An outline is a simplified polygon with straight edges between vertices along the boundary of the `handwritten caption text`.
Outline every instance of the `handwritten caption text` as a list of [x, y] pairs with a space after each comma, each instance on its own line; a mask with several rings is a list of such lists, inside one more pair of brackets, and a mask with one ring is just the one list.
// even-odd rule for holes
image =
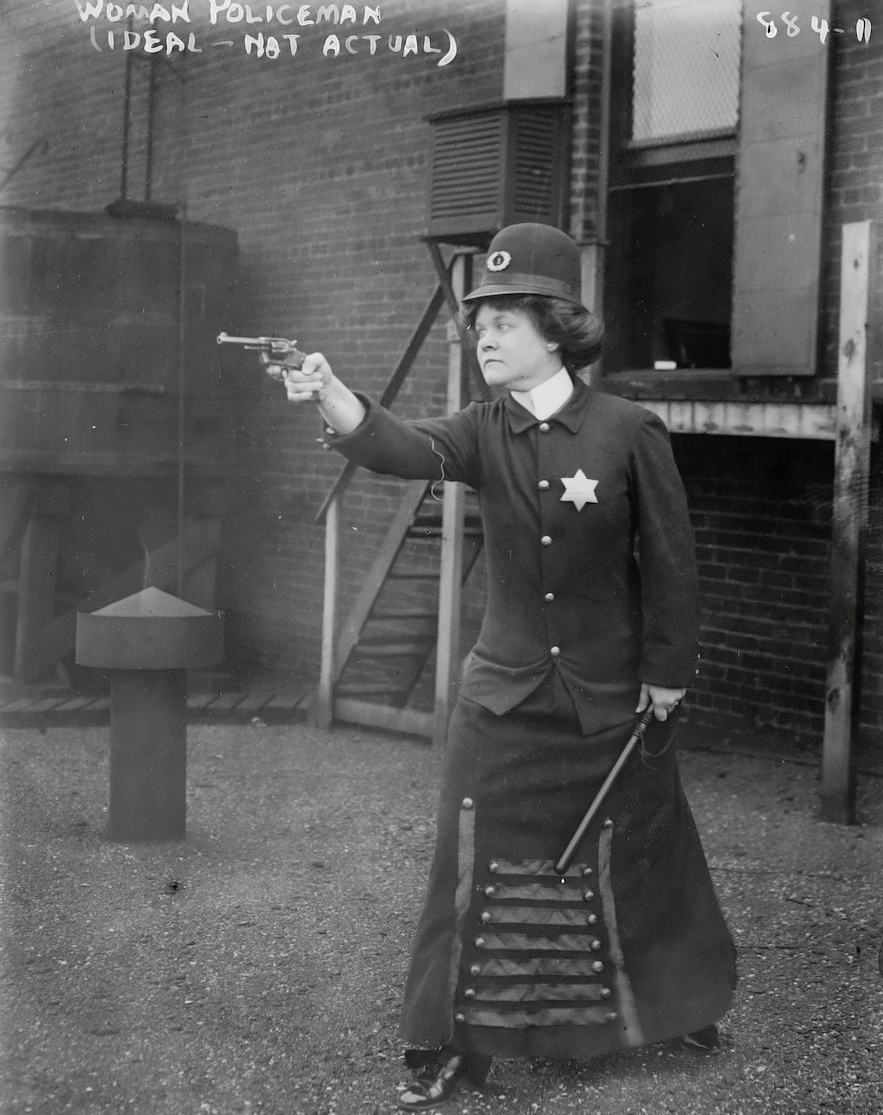
[[[201, 13], [196, 8], [196, 0], [185, 0], [178, 4], [125, 4], [104, 0], [73, 0], [81, 23], [89, 24], [89, 41], [95, 51], [140, 51], [150, 55], [200, 54], [215, 48], [240, 48], [249, 57], [274, 61], [282, 57], [294, 58], [309, 38], [309, 27], [323, 29], [320, 52], [324, 58], [390, 53], [403, 57], [430, 57], [438, 67], [448, 66], [459, 54], [456, 37], [446, 29], [428, 34], [415, 32], [384, 34], [379, 31], [382, 16], [380, 5], [324, 4], [250, 4], [227, 0], [207, 0]], [[202, 23], [211, 29], [236, 28], [242, 31], [238, 38], [202, 39], [199, 30]], [[352, 33], [338, 33], [342, 28]]]
[[[757, 12], [756, 20], [764, 27], [767, 38], [776, 38], [781, 28], [788, 38], [795, 38], [802, 31], [798, 15], [786, 10], [780, 13], [778, 19], [769, 11]], [[818, 35], [820, 43], [824, 46], [831, 34], [838, 35], [847, 35], [851, 33], [846, 29], [839, 27], [831, 27], [826, 19], [813, 15], [810, 22], [811, 31]], [[870, 18], [861, 17], [856, 20], [854, 31], [857, 40], [866, 44], [870, 41], [872, 27]]]

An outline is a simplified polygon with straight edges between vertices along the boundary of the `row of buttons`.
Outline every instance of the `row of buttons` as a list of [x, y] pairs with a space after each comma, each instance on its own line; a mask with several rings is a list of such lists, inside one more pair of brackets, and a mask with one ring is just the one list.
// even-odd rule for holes
[[[550, 481], [543, 479], [538, 482], [538, 490], [547, 491], [550, 487]], [[544, 434], [549, 432], [551, 428], [549, 423], [545, 422], [541, 422], [538, 427], [539, 432]], [[543, 544], [546, 545], [550, 544], [551, 540], [543, 538]]]
[[[498, 885], [490, 884], [484, 887], [483, 892], [487, 897], [492, 898], [498, 894], [499, 890]], [[584, 901], [591, 901], [595, 896], [592, 890], [588, 889], [583, 892], [582, 896]], [[590, 866], [583, 869], [583, 875], [588, 875], [592, 873]], [[492, 863], [491, 870], [494, 870], [496, 865]]]
[[[474, 801], [469, 797], [464, 797], [461, 802], [461, 808], [468, 811], [474, 808]], [[499, 864], [495, 861], [489, 862], [489, 871], [495, 874], [499, 869]], [[607, 817], [603, 822], [603, 827], [608, 828], [613, 827], [613, 820]], [[586, 865], [582, 870], [582, 874], [586, 876], [592, 874], [592, 868]], [[585, 898], [593, 897], [592, 892], [587, 891], [584, 896]], [[551, 653], [559, 653], [558, 647], [552, 647]], [[490, 894], [490, 888], [485, 892]]]
[[[602, 949], [603, 945], [601, 940], [594, 938], [589, 943], [589, 948], [593, 951], [599, 951]], [[483, 936], [479, 936], [474, 939], [474, 943], [477, 948], [484, 948], [487, 944], [487, 940]]]
[[[496, 860], [491, 860], [488, 865], [488, 869], [491, 874], [501, 873], [501, 864]], [[581, 873], [585, 878], [593, 874], [593, 868], [587, 865], [581, 866]], [[462, 804], [464, 808], [472, 808], [472, 800], [468, 798], [464, 798]], [[612, 821], [605, 821], [605, 824], [612, 825]], [[506, 873], [504, 870], [502, 873]]]
[[[489, 910], [483, 910], [480, 915], [480, 919], [482, 923], [487, 924], [493, 921], [493, 913]], [[586, 915], [585, 921], [589, 925], [594, 925], [598, 923], [598, 914], [591, 912]], [[594, 942], [592, 948], [600, 947], [600, 943]], [[593, 898], [592, 892], [588, 891], [586, 894]]]
[[[466, 1016], [464, 1012], [459, 1011], [454, 1014], [454, 1021], [459, 1024], [462, 1024], [466, 1022]], [[607, 1022], [615, 1022], [618, 1018], [618, 1014], [614, 1011], [609, 1011], [605, 1017]]]
[[[470, 975], [475, 976], [481, 975], [483, 970], [481, 963], [474, 963], [470, 965]], [[592, 969], [594, 973], [599, 974], [603, 973], [605, 966], [603, 962], [599, 960], [592, 963]]]
[[[463, 993], [463, 998], [467, 1000], [472, 1000], [476, 998], [477, 994], [476, 990], [471, 987], [467, 987]], [[605, 986], [600, 989], [600, 995], [602, 999], [606, 1000], [611, 998], [613, 993], [611, 988]]]
[[[462, 1024], [466, 1022], [466, 1016], [464, 1012], [459, 1011], [454, 1014], [454, 1021], [459, 1024]], [[618, 1015], [616, 1011], [609, 1011], [605, 1017], [607, 1022], [613, 1022], [618, 1019]]]
[[[465, 810], [470, 810], [474, 808], [474, 801], [469, 797], [463, 797], [461, 804], [461, 808]], [[491, 861], [489, 865], [489, 870], [494, 873], [500, 868], [496, 861]], [[603, 827], [608, 828], [613, 827], [613, 820], [607, 817], [603, 822]], [[586, 866], [583, 869], [583, 875], [589, 875], [593, 872], [591, 867]], [[560, 653], [559, 648], [555, 647], [550, 649], [553, 654]], [[593, 897], [592, 892], [586, 892], [585, 897]]]
[[[550, 487], [550, 481], [543, 479], [538, 482], [538, 487], [540, 491], [547, 491]], [[545, 535], [541, 537], [541, 545], [548, 548], [552, 543], [552, 537]], [[548, 603], [554, 602], [555, 598], [555, 593], [550, 591], [544, 594], [544, 600]], [[554, 657], [560, 656], [560, 647], [553, 645], [550, 649], [550, 654]], [[540, 432], [544, 433], [548, 432], [550, 428], [548, 423], [542, 423], [539, 427]]]
[[[545, 535], [541, 537], [541, 544], [546, 547], [552, 545], [552, 537]], [[555, 594], [551, 591], [544, 594], [544, 600], [550, 603], [555, 600]], [[555, 645], [550, 648], [550, 654], [554, 657], [560, 656], [560, 647]], [[541, 488], [543, 483], [548, 483], [546, 482], [541, 482]]]

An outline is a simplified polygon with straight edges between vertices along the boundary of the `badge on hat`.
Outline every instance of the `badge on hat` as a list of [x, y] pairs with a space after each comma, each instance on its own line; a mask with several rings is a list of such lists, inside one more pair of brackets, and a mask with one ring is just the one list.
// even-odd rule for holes
[[511, 262], [511, 257], [510, 253], [504, 250], [497, 250], [488, 259], [486, 265], [488, 271], [496, 273], [505, 270]]
[[572, 477], [561, 477], [565, 490], [559, 501], [573, 503], [577, 511], [581, 511], [586, 503], [599, 503], [595, 492], [598, 481], [586, 477], [584, 472], [580, 467]]

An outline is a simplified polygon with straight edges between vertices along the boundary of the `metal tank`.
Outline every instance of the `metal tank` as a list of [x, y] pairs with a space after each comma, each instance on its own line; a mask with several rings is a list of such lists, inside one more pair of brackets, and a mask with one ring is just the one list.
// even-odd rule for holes
[[234, 232], [218, 226], [156, 217], [0, 208], [0, 673], [26, 682], [72, 668], [76, 611], [97, 608], [151, 584], [174, 592], [182, 589], [200, 607], [215, 607], [212, 567], [220, 532], [224, 472], [235, 404], [221, 375], [215, 336], [229, 321], [229, 300], [235, 277], [237, 244]]

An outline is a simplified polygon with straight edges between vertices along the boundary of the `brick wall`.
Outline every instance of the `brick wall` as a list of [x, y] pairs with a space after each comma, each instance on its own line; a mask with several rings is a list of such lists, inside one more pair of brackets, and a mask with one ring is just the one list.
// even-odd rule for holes
[[862, 647], [862, 664], [861, 723], [865, 747], [880, 748], [883, 744], [883, 454], [877, 445], [872, 458], [873, 472], [864, 581], [864, 597]]
[[822, 723], [827, 635], [828, 554], [831, 513], [831, 446], [737, 438], [678, 436], [674, 442], [687, 488], [696, 541], [702, 600], [702, 665], [690, 704], [692, 717], [699, 722], [723, 721], [749, 729], [770, 727], [817, 734]]
[[[690, 723], [739, 732], [786, 735], [807, 747], [816, 747], [822, 738], [828, 642], [833, 445], [749, 438], [730, 438], [678, 435], [673, 441], [687, 489], [696, 541], [702, 604], [702, 666], [690, 702]], [[883, 594], [880, 589], [883, 555], [883, 462], [876, 450], [873, 458], [872, 511], [868, 541], [861, 735], [865, 746], [879, 745], [883, 714]]]

